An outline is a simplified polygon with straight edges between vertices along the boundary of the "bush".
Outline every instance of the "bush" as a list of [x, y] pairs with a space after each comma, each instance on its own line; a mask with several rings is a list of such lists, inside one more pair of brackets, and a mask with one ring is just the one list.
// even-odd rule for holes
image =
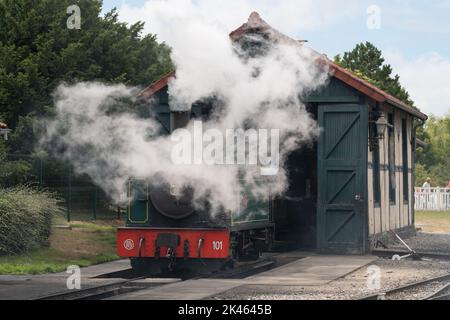
[[0, 168], [0, 187], [8, 187], [20, 184], [24, 184], [30, 179], [32, 170], [32, 166], [29, 161], [19, 160], [17, 161], [2, 161]]
[[431, 175], [429, 171], [425, 168], [425, 166], [419, 163], [416, 163], [415, 172], [415, 181], [416, 187], [421, 187], [428, 177], [431, 177]]
[[26, 186], [22, 186], [8, 189], [0, 189], [0, 255], [9, 255], [22, 253], [43, 247], [48, 245], [51, 232], [52, 222], [53, 217], [63, 213], [63, 209], [59, 205], [59, 199], [52, 193], [45, 191], [40, 191], [34, 188]]
[[8, 152], [8, 148], [0, 136], [0, 187], [8, 187], [13, 186], [19, 184], [23, 184], [27, 182], [30, 178], [32, 174], [32, 165], [31, 161], [20, 160], [14, 161], [9, 161], [7, 156]]

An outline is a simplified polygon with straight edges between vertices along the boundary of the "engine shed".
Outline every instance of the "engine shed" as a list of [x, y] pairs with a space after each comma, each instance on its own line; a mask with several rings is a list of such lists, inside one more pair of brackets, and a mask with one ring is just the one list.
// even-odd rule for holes
[[[426, 120], [426, 115], [327, 59], [321, 54], [320, 62], [327, 65], [330, 79], [327, 85], [318, 91], [311, 94], [303, 101], [322, 129], [320, 137], [313, 145], [299, 149], [291, 155], [288, 161], [290, 187], [286, 194], [273, 200], [271, 207], [276, 227], [276, 239], [297, 243], [297, 247], [327, 253], [366, 254], [379, 238], [391, 231], [404, 232], [414, 232], [414, 156], [416, 145], [415, 131], [417, 124]], [[141, 92], [141, 98], [145, 100], [157, 100], [157, 106], [153, 108], [159, 120], [169, 131], [174, 120], [169, 107], [168, 85], [177, 72], [173, 71]], [[232, 40], [237, 41], [242, 35], [254, 32], [276, 34], [295, 42], [268, 25], [257, 13], [253, 13], [245, 24], [230, 34]], [[201, 114], [201, 107], [193, 105], [192, 114]]]

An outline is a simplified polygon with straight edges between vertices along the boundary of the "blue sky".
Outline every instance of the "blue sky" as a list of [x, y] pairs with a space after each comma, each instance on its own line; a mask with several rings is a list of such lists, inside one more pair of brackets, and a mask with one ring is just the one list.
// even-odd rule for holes
[[[435, 50], [450, 59], [450, 1], [440, 0], [396, 0], [367, 1], [361, 0], [359, 6], [360, 10], [350, 19], [338, 20], [334, 23], [319, 27], [315, 30], [299, 30], [298, 34], [288, 34], [292, 36], [297, 36], [308, 39], [315, 48], [330, 55], [334, 55], [352, 47], [362, 41], [370, 41], [380, 47], [397, 49], [403, 51], [406, 57], [414, 57], [426, 50]], [[367, 28], [367, 20], [368, 16], [366, 9], [371, 5], [378, 5], [381, 10], [381, 30], [371, 30]], [[114, 7], [120, 8], [124, 4], [138, 7], [143, 5], [150, 0], [104, 0], [104, 10], [106, 11]], [[342, 5], [342, 12], [336, 12], [336, 15], [344, 14], [347, 9], [345, 4], [347, 0], [339, 1]], [[318, 10], [322, 10], [320, 1], [316, 1]], [[301, 28], [301, 22], [299, 22], [299, 29]]]
[[[229, 26], [230, 31], [245, 22], [247, 16], [254, 10], [258, 11], [269, 24], [292, 37], [309, 40], [310, 46], [330, 57], [351, 49], [359, 42], [370, 41], [382, 50], [388, 63], [392, 64], [416, 102], [425, 112], [440, 115], [445, 114], [450, 106], [450, 0], [345, 0], [341, 1], [329, 0], [245, 0], [228, 1], [221, 0], [174, 0], [174, 2], [181, 1], [194, 2], [193, 6], [198, 6], [210, 16], [216, 16]], [[117, 7], [120, 13], [127, 12], [120, 18], [131, 23], [142, 13], [152, 9], [152, 4], [161, 0], [104, 0], [104, 11]], [[380, 21], [380, 28], [368, 28], [368, 21]], [[151, 21], [147, 21], [149, 31], [152, 31]], [[377, 11], [366, 11], [374, 5]], [[226, 10], [228, 2], [230, 10]], [[214, 10], [215, 3], [218, 9]], [[129, 14], [134, 10], [135, 14]]]

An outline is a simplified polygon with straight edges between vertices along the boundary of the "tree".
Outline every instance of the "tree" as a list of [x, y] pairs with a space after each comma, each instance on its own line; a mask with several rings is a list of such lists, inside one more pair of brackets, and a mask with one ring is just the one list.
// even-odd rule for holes
[[[173, 69], [168, 45], [158, 43], [155, 35], [142, 36], [143, 22], [130, 25], [119, 22], [116, 10], [112, 10], [103, 17], [100, 16], [102, 4], [101, 0], [0, 0], [0, 117], [14, 130], [10, 145], [13, 152], [30, 153], [33, 149], [33, 123], [36, 117], [52, 115], [53, 110], [51, 94], [61, 82], [70, 83], [95, 80], [111, 83], [123, 83], [135, 86], [145, 86]], [[81, 29], [69, 29], [66, 24], [70, 16], [66, 9], [71, 5], [78, 5], [81, 10]]]
[[[423, 173], [429, 177], [431, 177], [435, 186], [446, 186], [450, 179], [450, 109], [449, 112], [446, 116], [440, 117], [431, 117], [423, 128], [419, 128], [417, 132], [417, 136], [426, 143], [426, 147], [421, 147], [417, 149], [416, 158], [417, 163], [421, 165]], [[424, 181], [422, 176], [422, 182]]]
[[389, 64], [385, 64], [385, 60], [382, 55], [382, 52], [369, 42], [358, 44], [352, 51], [344, 53], [342, 57], [338, 54], [335, 58], [335, 62], [341, 66], [351, 71], [360, 77], [392, 95], [409, 105], [413, 106], [414, 104], [405, 88], [401, 85], [399, 75], [392, 75], [393, 71], [391, 66]]

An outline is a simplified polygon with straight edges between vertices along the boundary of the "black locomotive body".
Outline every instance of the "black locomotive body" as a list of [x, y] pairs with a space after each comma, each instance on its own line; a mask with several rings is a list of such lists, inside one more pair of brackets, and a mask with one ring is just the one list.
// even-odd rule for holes
[[167, 267], [172, 269], [178, 266], [185, 266], [195, 268], [215, 268], [230, 265], [237, 260], [256, 259], [271, 246], [274, 230], [270, 199], [263, 201], [258, 201], [252, 198], [251, 193], [243, 193], [239, 198], [238, 209], [234, 212], [225, 212], [213, 214], [208, 210], [207, 206], [203, 209], [196, 209], [190, 202], [189, 195], [177, 195], [176, 187], [170, 184], [154, 186], [150, 181], [135, 179], [129, 182], [130, 201], [128, 206], [126, 226], [118, 230], [118, 250], [119, 256], [131, 259], [133, 268], [142, 271]]

